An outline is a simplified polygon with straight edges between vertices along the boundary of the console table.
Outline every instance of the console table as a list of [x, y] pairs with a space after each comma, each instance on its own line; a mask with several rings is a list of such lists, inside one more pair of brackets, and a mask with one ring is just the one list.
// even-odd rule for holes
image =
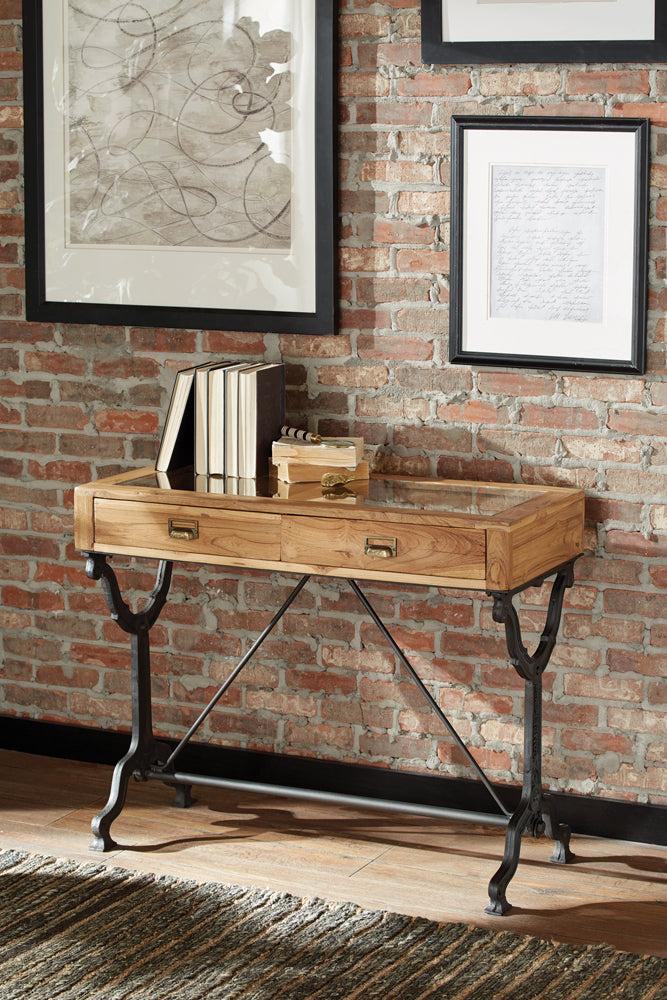
[[[115, 847], [109, 828], [123, 807], [130, 777], [158, 780], [176, 785], [179, 805], [188, 805], [192, 784], [230, 785], [224, 780], [179, 772], [175, 765], [179, 754], [313, 574], [345, 579], [501, 809], [506, 827], [504, 857], [489, 885], [489, 913], [503, 914], [509, 907], [505, 891], [518, 866], [522, 833], [546, 834], [556, 842], [552, 861], [564, 863], [571, 859], [568, 827], [557, 822], [551, 798], [542, 790], [542, 677], [557, 638], [565, 590], [573, 585], [573, 563], [583, 549], [584, 493], [575, 489], [379, 476], [326, 490], [318, 484], [285, 485], [270, 479], [253, 481], [198, 480], [188, 469], [164, 476], [147, 467], [96, 481], [75, 489], [75, 543], [87, 555], [86, 575], [101, 580], [111, 615], [131, 637], [132, 734], [129, 750], [115, 767], [108, 803], [93, 820], [93, 850], [107, 851]], [[519, 806], [510, 812], [362, 591], [360, 579], [483, 591], [493, 600], [493, 620], [504, 626], [510, 662], [525, 682], [523, 783]], [[154, 737], [152, 724], [149, 633], [167, 599], [174, 560], [299, 574], [298, 584], [175, 749]], [[157, 581], [143, 609], [133, 613], [122, 598], [117, 579], [106, 558], [115, 554], [159, 559]], [[553, 577], [544, 630], [534, 653], [526, 651], [513, 598], [522, 591]]]

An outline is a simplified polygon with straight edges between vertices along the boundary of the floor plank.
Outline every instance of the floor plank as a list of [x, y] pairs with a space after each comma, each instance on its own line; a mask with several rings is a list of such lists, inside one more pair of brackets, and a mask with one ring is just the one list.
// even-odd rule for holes
[[0, 750], [0, 846], [204, 881], [230, 882], [402, 912], [432, 919], [499, 928], [575, 943], [605, 942], [625, 950], [667, 957], [667, 848], [573, 835], [574, 863], [565, 866], [549, 863], [550, 842], [525, 838], [518, 870], [508, 890], [512, 910], [502, 918], [483, 913], [488, 900], [486, 888], [503, 855], [503, 829], [332, 804], [249, 793], [245, 791], [197, 788], [195, 805], [186, 810], [171, 807], [172, 790], [158, 783], [131, 783], [125, 810], [112, 826], [118, 849], [104, 854], [89, 851], [91, 818], [106, 802], [111, 775], [109, 767]]

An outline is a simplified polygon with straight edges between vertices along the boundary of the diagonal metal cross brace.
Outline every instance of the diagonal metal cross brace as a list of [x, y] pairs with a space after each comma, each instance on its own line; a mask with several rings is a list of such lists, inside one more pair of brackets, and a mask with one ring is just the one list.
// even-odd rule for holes
[[511, 813], [502, 801], [486, 775], [415, 670], [367, 598], [355, 581], [349, 578], [348, 582], [372, 619], [390, 645], [394, 653], [420, 690], [435, 713], [462, 751], [489, 793], [505, 816], [509, 817]]
[[273, 629], [282, 618], [309, 579], [310, 575], [304, 575], [297, 584], [269, 623], [241, 659], [236, 667], [222, 685], [178, 744], [165, 762], [158, 765], [160, 771], [168, 772], [176, 759], [212, 711], [220, 699], [225, 693]]

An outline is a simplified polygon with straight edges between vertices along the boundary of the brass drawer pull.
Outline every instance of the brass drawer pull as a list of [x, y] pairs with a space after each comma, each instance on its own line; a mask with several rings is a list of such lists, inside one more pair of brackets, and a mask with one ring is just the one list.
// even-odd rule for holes
[[169, 537], [174, 539], [190, 541], [199, 538], [199, 526], [197, 520], [175, 519], [170, 518], [168, 524], [168, 529]]
[[397, 553], [397, 542], [395, 538], [386, 538], [366, 537], [365, 542], [365, 555], [374, 558], [380, 558], [384, 559], [389, 558], [396, 557]]

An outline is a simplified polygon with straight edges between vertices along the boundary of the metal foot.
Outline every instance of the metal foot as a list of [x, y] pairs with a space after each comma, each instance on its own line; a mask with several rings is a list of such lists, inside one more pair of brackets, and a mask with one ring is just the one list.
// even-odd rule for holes
[[559, 864], [566, 864], [576, 857], [570, 849], [570, 839], [571, 833], [569, 825], [557, 823], [554, 808], [547, 795], [543, 794], [542, 798], [543, 816], [545, 827], [546, 835], [554, 841], [554, 851], [549, 861]]
[[507, 888], [517, 869], [520, 855], [521, 837], [530, 820], [532, 809], [524, 801], [515, 812], [511, 818], [506, 829], [505, 848], [502, 863], [490, 881], [488, 887], [489, 903], [484, 912], [499, 915], [505, 914], [511, 907], [506, 895]]
[[133, 771], [136, 758], [136, 748], [130, 748], [129, 752], [115, 765], [109, 797], [105, 806], [92, 820], [91, 827], [94, 838], [89, 849], [101, 852], [106, 852], [114, 849], [118, 846], [110, 834], [110, 825], [122, 810], [125, 800], [130, 777]]
[[175, 808], [185, 809], [190, 807], [196, 802], [191, 793], [192, 785], [175, 785], [175, 795], [173, 800], [170, 805]]

